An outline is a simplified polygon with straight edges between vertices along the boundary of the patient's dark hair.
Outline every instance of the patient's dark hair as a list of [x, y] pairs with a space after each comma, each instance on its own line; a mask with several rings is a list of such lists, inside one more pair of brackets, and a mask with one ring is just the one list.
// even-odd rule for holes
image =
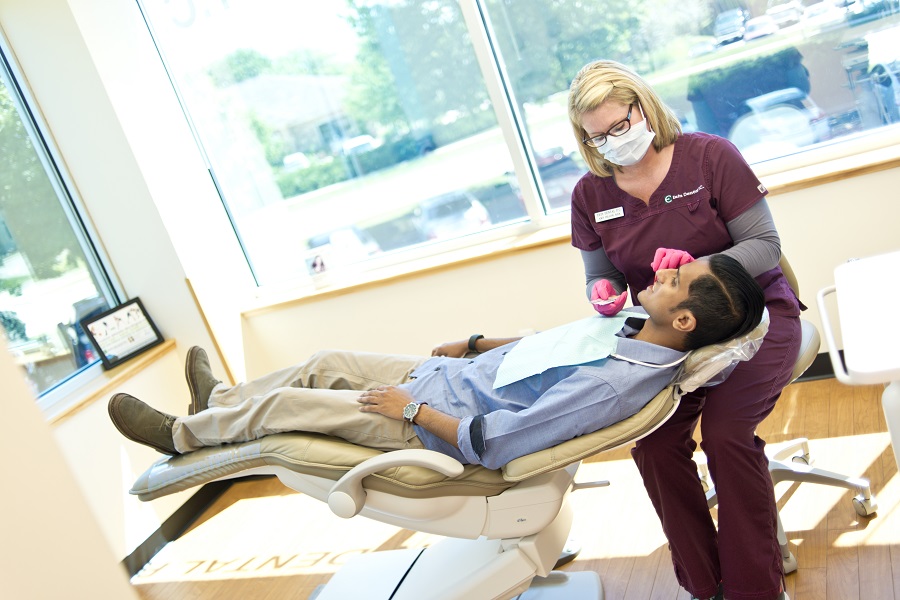
[[714, 254], [708, 260], [711, 273], [697, 278], [690, 285], [688, 298], [678, 305], [676, 309], [689, 309], [697, 321], [696, 327], [685, 335], [685, 348], [690, 350], [736, 338], [750, 332], [760, 323], [765, 303], [763, 289], [738, 261], [724, 254]]

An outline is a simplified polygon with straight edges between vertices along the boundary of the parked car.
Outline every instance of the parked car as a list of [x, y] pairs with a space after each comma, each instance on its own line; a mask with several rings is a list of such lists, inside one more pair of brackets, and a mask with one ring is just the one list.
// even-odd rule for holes
[[715, 40], [711, 38], [707, 38], [699, 41], [692, 45], [688, 51], [688, 56], [692, 58], [702, 56], [713, 52], [717, 49], [717, 44]]
[[317, 272], [319, 268], [313, 269], [320, 264], [315, 260], [325, 261], [324, 266], [329, 267], [350, 264], [367, 258], [381, 252], [381, 248], [372, 235], [355, 225], [351, 225], [331, 230], [311, 237], [307, 240], [309, 268]]
[[535, 156], [549, 207], [550, 209], [570, 207], [571, 194], [576, 184], [586, 172], [586, 168], [581, 166], [573, 160], [572, 155], [566, 155], [561, 147], [546, 149], [541, 152], [537, 152]]
[[282, 161], [283, 167], [287, 170], [305, 169], [311, 166], [311, 160], [302, 152], [294, 152], [283, 157]]
[[879, 18], [889, 11], [893, 12], [890, 7], [888, 0], [854, 0], [847, 5], [845, 10], [846, 18], [851, 24], [856, 25]]
[[827, 115], [822, 111], [809, 95], [797, 88], [786, 88], [745, 100], [747, 106], [757, 114], [761, 115], [777, 107], [788, 106], [795, 108], [803, 112], [807, 118], [811, 129], [814, 135], [814, 141], [823, 141], [831, 138]]
[[479, 231], [491, 224], [491, 218], [485, 206], [474, 196], [470, 193], [465, 191], [455, 191], [424, 200], [414, 211], [413, 218], [417, 226], [426, 240], [436, 240], [449, 238]]
[[846, 10], [829, 0], [824, 0], [805, 7], [803, 13], [802, 21], [804, 33], [808, 35], [813, 33], [838, 27], [846, 23]]
[[743, 39], [744, 35], [747, 16], [746, 12], [742, 9], [732, 9], [723, 12], [717, 15], [714, 25], [714, 36], [718, 45], [723, 45], [735, 42]]
[[779, 27], [785, 27], [799, 23], [803, 15], [803, 4], [798, 0], [769, 0], [765, 14], [773, 18]]
[[382, 145], [382, 141], [377, 139], [370, 135], [360, 135], [341, 142], [341, 151], [346, 155], [356, 155], [365, 153], [375, 149]]
[[749, 41], [777, 33], [779, 31], [779, 27], [774, 18], [768, 15], [764, 15], [750, 19], [746, 24], [744, 35], [744, 40]]
[[787, 154], [799, 148], [832, 138], [828, 117], [804, 91], [793, 87], [779, 90], [748, 99], [744, 103], [748, 111], [735, 122], [728, 137], [744, 154], [746, 158], [752, 162], [774, 156]]

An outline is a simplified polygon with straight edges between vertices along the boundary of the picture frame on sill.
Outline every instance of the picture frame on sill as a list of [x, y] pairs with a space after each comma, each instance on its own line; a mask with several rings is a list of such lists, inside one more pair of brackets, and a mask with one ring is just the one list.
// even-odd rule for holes
[[163, 342], [163, 337], [139, 298], [135, 298], [101, 313], [81, 320], [81, 326], [99, 355], [105, 370], [109, 370]]

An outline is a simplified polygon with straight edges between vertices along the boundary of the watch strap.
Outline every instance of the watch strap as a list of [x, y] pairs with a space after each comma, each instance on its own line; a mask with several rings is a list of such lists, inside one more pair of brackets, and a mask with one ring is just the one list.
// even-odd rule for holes
[[479, 334], [473, 334], [468, 341], [468, 350], [472, 352], [478, 352], [476, 348], [476, 344], [479, 339], [483, 339], [485, 335]]

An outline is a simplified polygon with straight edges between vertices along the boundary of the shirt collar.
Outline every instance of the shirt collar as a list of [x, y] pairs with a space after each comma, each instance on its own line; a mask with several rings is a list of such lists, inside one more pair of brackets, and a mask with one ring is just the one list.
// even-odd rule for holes
[[[640, 319], [628, 319], [618, 334], [619, 338], [615, 353], [625, 359], [643, 362], [658, 365], [665, 365], [677, 361], [688, 353], [628, 337], [639, 332], [643, 323]], [[628, 308], [628, 312], [647, 314], [645, 310], [640, 307]]]

